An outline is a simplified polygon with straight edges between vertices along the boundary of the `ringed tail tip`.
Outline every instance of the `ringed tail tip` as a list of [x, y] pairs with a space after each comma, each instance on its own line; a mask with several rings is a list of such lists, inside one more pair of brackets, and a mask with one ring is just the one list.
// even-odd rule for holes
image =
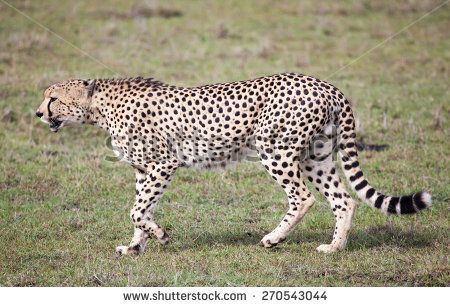
[[431, 206], [432, 200], [430, 193], [425, 192], [419, 192], [408, 196], [398, 197], [391, 197], [391, 201], [394, 202], [392, 199], [398, 199], [398, 205], [392, 208], [388, 208], [387, 213], [408, 214], [413, 214], [418, 212]]
[[421, 192], [420, 195], [421, 200], [425, 207], [426, 208], [431, 206], [432, 204], [432, 197], [429, 193], [425, 192]]

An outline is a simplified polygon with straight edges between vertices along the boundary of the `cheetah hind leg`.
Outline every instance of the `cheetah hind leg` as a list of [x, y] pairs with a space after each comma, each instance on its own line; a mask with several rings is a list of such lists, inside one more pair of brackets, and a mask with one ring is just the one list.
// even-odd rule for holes
[[336, 169], [336, 165], [332, 159], [331, 150], [331, 142], [320, 148], [316, 148], [315, 151], [318, 156], [325, 156], [325, 159], [309, 158], [304, 161], [301, 165], [302, 172], [306, 175], [308, 179], [315, 187], [329, 202], [336, 221], [331, 244], [323, 244], [317, 247], [317, 251], [325, 253], [330, 253], [342, 250], [346, 247], [347, 239], [351, 227], [352, 219], [357, 206], [345, 189]]
[[314, 198], [303, 181], [299, 168], [298, 161], [293, 161], [284, 155], [278, 155], [273, 159], [265, 155], [261, 155], [261, 161], [274, 180], [284, 189], [288, 197], [289, 208], [288, 211], [279, 224], [279, 225], [268, 234], [264, 236], [260, 243], [267, 248], [273, 247], [285, 240], [288, 235], [300, 221], [309, 209], [314, 204]]

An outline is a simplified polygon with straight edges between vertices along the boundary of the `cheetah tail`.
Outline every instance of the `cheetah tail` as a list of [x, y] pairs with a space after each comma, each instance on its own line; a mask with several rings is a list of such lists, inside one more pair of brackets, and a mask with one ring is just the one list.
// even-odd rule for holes
[[359, 198], [367, 203], [372, 207], [376, 208], [387, 214], [413, 214], [421, 210], [431, 206], [431, 195], [426, 192], [420, 192], [404, 196], [387, 196], [375, 190], [368, 182], [364, 176], [357, 159], [357, 152], [355, 140], [355, 123], [352, 111], [349, 106], [337, 113], [338, 126], [337, 131], [339, 146], [338, 152], [342, 162], [343, 171], [348, 181], [359, 197]]

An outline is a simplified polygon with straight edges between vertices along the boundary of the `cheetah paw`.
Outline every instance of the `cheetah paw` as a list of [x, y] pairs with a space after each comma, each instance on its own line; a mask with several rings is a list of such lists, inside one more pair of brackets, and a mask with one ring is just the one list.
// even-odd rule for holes
[[166, 232], [164, 232], [163, 236], [161, 238], [157, 238], [158, 242], [162, 245], [164, 246], [168, 244], [170, 242], [170, 238]]
[[115, 250], [116, 252], [119, 256], [128, 254], [128, 246], [117, 246]]
[[133, 247], [127, 246], [120, 246], [116, 247], [116, 252], [119, 256], [126, 255], [137, 255], [143, 252], [140, 247], [139, 245]]
[[332, 253], [338, 251], [339, 249], [335, 246], [331, 244], [323, 244], [316, 248], [317, 251], [325, 253]]
[[277, 246], [277, 245], [285, 240], [285, 238], [283, 238], [275, 234], [272, 233], [266, 234], [260, 242], [261, 245], [267, 248], [271, 248]]

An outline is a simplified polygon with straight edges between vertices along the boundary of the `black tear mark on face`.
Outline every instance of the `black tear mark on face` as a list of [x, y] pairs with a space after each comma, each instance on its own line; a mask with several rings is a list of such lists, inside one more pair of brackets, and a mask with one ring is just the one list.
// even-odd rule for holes
[[51, 118], [52, 114], [51, 109], [50, 111], [50, 106], [52, 102], [53, 102], [58, 98], [51, 97], [50, 99], [47, 107], [48, 111], [48, 117]]

